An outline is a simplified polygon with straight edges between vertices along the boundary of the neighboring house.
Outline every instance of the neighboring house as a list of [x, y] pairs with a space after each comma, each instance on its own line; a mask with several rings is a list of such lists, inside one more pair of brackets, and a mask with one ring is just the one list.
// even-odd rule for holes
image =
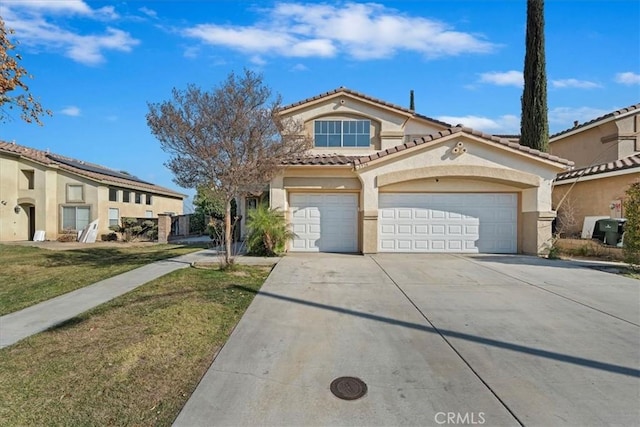
[[0, 141], [0, 241], [32, 240], [36, 230], [45, 231], [45, 240], [54, 240], [63, 232], [81, 230], [94, 220], [98, 220], [98, 235], [109, 232], [109, 225], [119, 225], [121, 217], [143, 217], [154, 218], [163, 213], [182, 214], [184, 195], [139, 179], [134, 176], [82, 161], [11, 143]]
[[636, 104], [616, 111], [582, 124], [576, 123], [574, 127], [550, 136], [550, 153], [554, 155], [564, 157], [574, 161], [577, 169], [568, 172], [560, 173], [554, 183], [553, 196], [554, 207], [561, 215], [569, 218], [562, 231], [569, 236], [579, 234], [582, 229], [585, 216], [624, 217], [623, 203], [625, 198], [625, 193], [630, 184], [640, 179], [640, 104]]
[[[572, 162], [521, 146], [516, 143], [462, 127], [455, 127], [416, 113], [412, 110], [388, 103], [345, 88], [340, 88], [285, 107], [281, 114], [303, 122], [315, 145], [308, 156], [291, 160], [281, 175], [271, 180], [269, 199], [272, 207], [282, 209], [296, 236], [288, 245], [288, 251], [360, 252], [364, 253], [391, 252], [514, 253], [541, 253], [548, 248], [551, 237], [551, 223], [555, 216], [551, 208], [551, 183], [558, 173], [567, 169]], [[248, 207], [241, 204], [241, 211]]]

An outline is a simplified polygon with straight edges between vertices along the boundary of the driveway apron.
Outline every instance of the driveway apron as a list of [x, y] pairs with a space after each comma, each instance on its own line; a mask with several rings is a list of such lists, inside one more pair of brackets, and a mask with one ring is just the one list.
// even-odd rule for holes
[[[529, 257], [465, 257], [454, 255], [387, 255], [363, 256], [317, 254], [287, 256], [278, 264], [176, 420], [176, 426], [233, 425], [419, 425], [468, 424], [502, 425], [637, 425], [640, 421], [639, 396], [640, 337], [637, 319], [640, 312], [638, 281], [558, 262]], [[340, 400], [330, 392], [330, 382], [340, 376], [356, 376], [368, 385], [367, 395], [355, 401]]]
[[[372, 258], [352, 255], [287, 255], [275, 268], [175, 422], [177, 426], [233, 425], [436, 425], [436, 416], [444, 420], [448, 413], [468, 414], [479, 422], [482, 416], [493, 425], [517, 425], [516, 420], [449, 345], [437, 334]], [[356, 376], [368, 385], [368, 395], [358, 400], [350, 401], [340, 400], [329, 391], [330, 383], [340, 376]]]

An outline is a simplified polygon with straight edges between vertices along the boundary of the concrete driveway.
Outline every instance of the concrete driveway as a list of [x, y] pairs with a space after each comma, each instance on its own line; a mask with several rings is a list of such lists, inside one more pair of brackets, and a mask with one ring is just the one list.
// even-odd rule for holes
[[[640, 417], [640, 281], [577, 266], [573, 263], [520, 256], [386, 255], [365, 256], [316, 254], [286, 256], [276, 267], [176, 421], [178, 426], [231, 425], [391, 425], [571, 425], [639, 425]], [[368, 384], [368, 394], [357, 401], [340, 400], [329, 391], [331, 380], [341, 376], [357, 376]]]

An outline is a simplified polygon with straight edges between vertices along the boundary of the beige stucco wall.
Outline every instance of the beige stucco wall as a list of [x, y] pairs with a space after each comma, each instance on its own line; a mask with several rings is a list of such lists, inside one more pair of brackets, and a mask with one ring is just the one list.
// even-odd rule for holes
[[[91, 220], [99, 219], [99, 234], [109, 232], [108, 211], [111, 207], [119, 209], [120, 216], [145, 217], [146, 210], [151, 210], [154, 217], [163, 212], [183, 213], [183, 200], [179, 197], [171, 197], [153, 194], [151, 205], [141, 204], [130, 203], [122, 203], [120, 194], [120, 202], [108, 202], [108, 185], [100, 183], [72, 174], [57, 167], [46, 166], [17, 157], [2, 154], [0, 158], [0, 200], [7, 203], [0, 203], [0, 241], [11, 241], [28, 240], [32, 238], [29, 234], [29, 209], [32, 205], [35, 209], [35, 230], [44, 230], [46, 239], [54, 241], [62, 230], [61, 215], [62, 206], [89, 206]], [[79, 184], [83, 186], [84, 200], [80, 202], [68, 202], [66, 198], [68, 184]], [[21, 188], [22, 170], [34, 171], [34, 189]], [[13, 208], [18, 204], [21, 208], [17, 214]], [[137, 189], [140, 193], [147, 194], [149, 190]]]
[[[589, 180], [579, 181], [572, 187], [572, 182], [555, 185], [553, 189], [553, 205], [555, 210], [567, 209], [575, 219], [574, 224], [567, 228], [566, 234], [580, 234], [585, 216], [608, 216], [615, 215], [610, 207], [611, 202], [618, 200], [625, 201], [625, 192], [631, 183], [640, 181], [640, 172]], [[561, 206], [557, 206], [567, 193], [569, 193]], [[622, 217], [626, 213], [622, 209]]]
[[609, 162], [632, 155], [640, 150], [637, 140], [640, 127], [640, 111], [636, 113], [619, 118], [610, 120], [591, 128], [577, 129], [575, 133], [570, 132], [550, 141], [550, 153], [554, 155], [574, 161], [576, 169]]
[[[528, 155], [488, 144], [469, 136], [456, 134], [451, 137], [385, 157], [353, 170], [344, 167], [338, 168], [312, 166], [308, 167], [300, 166], [288, 168], [271, 182], [270, 193], [271, 206], [287, 211], [289, 194], [293, 192], [323, 191], [328, 192], [342, 191], [359, 192], [359, 232], [360, 250], [364, 253], [376, 253], [378, 244], [378, 193], [387, 192], [506, 192], [519, 194], [519, 251], [526, 253], [541, 253], [551, 240], [551, 222], [554, 216], [551, 201], [551, 184], [557, 173], [564, 169], [558, 164], [541, 159], [537, 160]], [[467, 153], [460, 155], [453, 154], [452, 149], [462, 142]]]
[[346, 94], [342, 94], [298, 107], [285, 113], [287, 117], [291, 117], [303, 124], [308, 135], [313, 137], [314, 131], [314, 120], [367, 119], [371, 121], [371, 146], [367, 148], [341, 148], [337, 147], [321, 148], [312, 148], [311, 153], [338, 153], [348, 155], [365, 155], [396, 146], [405, 142], [405, 136], [417, 134], [422, 135], [431, 134], [444, 128], [423, 120], [411, 117], [410, 113], [383, 107], [378, 104], [355, 98]]

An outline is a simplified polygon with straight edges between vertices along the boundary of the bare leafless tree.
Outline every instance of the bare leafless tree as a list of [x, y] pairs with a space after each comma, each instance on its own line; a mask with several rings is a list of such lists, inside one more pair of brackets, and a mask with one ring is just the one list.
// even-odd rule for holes
[[571, 195], [570, 195], [564, 199], [562, 205], [557, 206], [556, 234], [557, 238], [566, 237], [573, 233], [578, 222], [578, 218], [577, 205]]
[[279, 113], [281, 106], [281, 96], [272, 96], [272, 91], [263, 82], [262, 76], [246, 69], [241, 76], [231, 73], [223, 83], [207, 92], [194, 85], [190, 85], [184, 90], [173, 89], [171, 100], [160, 103], [148, 103], [147, 122], [152, 132], [159, 140], [163, 149], [172, 156], [166, 165], [175, 175], [174, 182], [186, 188], [197, 188], [201, 186], [211, 189], [221, 195], [226, 203], [225, 230], [226, 265], [232, 264], [231, 251], [231, 200], [236, 197], [263, 190], [269, 181], [280, 171], [285, 160], [302, 155], [311, 147], [311, 139], [305, 134], [302, 124], [282, 117]]

